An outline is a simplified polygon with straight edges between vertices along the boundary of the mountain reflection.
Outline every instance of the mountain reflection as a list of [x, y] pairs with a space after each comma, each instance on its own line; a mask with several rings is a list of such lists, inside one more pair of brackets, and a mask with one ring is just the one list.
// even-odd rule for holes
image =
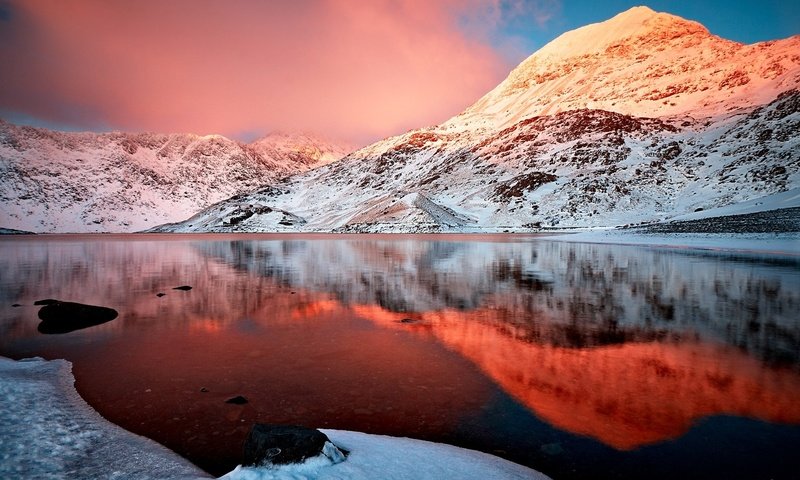
[[[222, 336], [233, 330], [255, 335], [267, 325], [302, 325], [311, 329], [315, 318], [341, 315], [368, 320], [378, 327], [430, 338], [466, 359], [538, 417], [563, 430], [591, 437], [622, 451], [678, 437], [704, 416], [727, 414], [800, 425], [800, 280], [800, 263], [795, 259], [731, 258], [720, 255], [619, 246], [575, 244], [509, 237], [494, 241], [456, 237], [350, 236], [287, 236], [230, 240], [226, 237], [193, 236], [154, 241], [6, 242], [0, 263], [2, 302], [30, 304], [38, 298], [52, 297], [112, 307], [121, 311], [118, 320], [91, 329], [106, 334], [145, 329], [168, 329]], [[5, 316], [0, 327], [6, 342], [35, 335], [35, 327], [22, 307]], [[188, 293], [169, 290], [182, 283], [194, 286]], [[168, 293], [161, 300], [154, 296], [160, 290]]]
[[797, 367], [800, 363], [800, 323], [795, 312], [800, 311], [800, 261], [793, 258], [771, 263], [756, 257], [729, 258], [711, 253], [705, 255], [632, 247], [539, 241], [517, 242], [465, 242], [444, 240], [380, 239], [366, 240], [208, 242], [198, 246], [203, 253], [246, 273], [275, 279], [280, 284], [331, 294], [343, 304], [374, 305], [395, 313], [420, 313], [445, 310], [468, 312], [479, 309], [495, 312], [489, 321], [519, 341], [575, 348], [625, 343], [702, 338], [708, 341], [720, 341], [752, 353], [766, 362]]
[[403, 329], [431, 336], [473, 362], [506, 391], [545, 420], [561, 429], [592, 437], [618, 449], [631, 449], [681, 436], [696, 421], [708, 415], [732, 414], [775, 422], [800, 423], [800, 376], [798, 370], [800, 293], [797, 264], [792, 260], [776, 265], [753, 258], [728, 259], [713, 254], [699, 255], [664, 250], [551, 242], [493, 243], [387, 240], [370, 241], [290, 242], [239, 242], [204, 244], [202, 251], [242, 271], [275, 278], [283, 284], [330, 293], [354, 313], [386, 328]]

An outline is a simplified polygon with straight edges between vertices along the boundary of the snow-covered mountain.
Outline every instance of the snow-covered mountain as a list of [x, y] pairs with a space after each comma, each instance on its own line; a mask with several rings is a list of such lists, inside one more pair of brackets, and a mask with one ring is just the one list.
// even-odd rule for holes
[[415, 130], [368, 146], [331, 165], [270, 184], [253, 194], [223, 201], [181, 223], [161, 227], [159, 231], [518, 231], [546, 227], [610, 226], [662, 220], [690, 212], [732, 204], [800, 187], [800, 35], [780, 41], [743, 45], [713, 36], [700, 24], [638, 6], [607, 21], [565, 33], [524, 61], [497, 87], [459, 115], [438, 126]]
[[217, 135], [201, 136], [189, 134], [66, 133], [13, 125], [0, 119], [0, 226], [35, 232], [130, 232], [184, 219], [201, 209], [226, 198], [251, 191], [269, 182], [331, 162], [349, 153], [351, 147], [307, 134], [274, 134], [247, 145]]
[[525, 118], [581, 109], [597, 109], [642, 117], [689, 116], [694, 118], [725, 115], [739, 108], [747, 109], [770, 102], [782, 92], [797, 87], [800, 61], [800, 36], [778, 41], [745, 45], [713, 36], [702, 24], [665, 13], [658, 13], [646, 7], [635, 7], [604, 22], [590, 25], [565, 33], [542, 48], [519, 65], [503, 82], [460, 115], [444, 124], [456, 130], [481, 126], [508, 127]]

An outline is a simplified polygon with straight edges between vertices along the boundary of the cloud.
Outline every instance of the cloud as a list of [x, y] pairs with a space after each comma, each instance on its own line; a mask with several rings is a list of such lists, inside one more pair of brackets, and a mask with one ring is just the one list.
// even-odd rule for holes
[[[484, 43], [491, 45], [494, 51], [503, 58], [506, 63], [514, 66], [532, 53], [532, 33], [545, 31], [553, 20], [560, 15], [562, 7], [561, 0], [464, 0], [458, 4], [461, 8], [458, 12], [460, 25], [470, 38], [480, 39]], [[468, 2], [469, 7], [465, 8], [464, 2]]]
[[[329, 0], [279, 1], [138, 0], [134, 2], [115, 0], [15, 0], [3, 2], [3, 17], [0, 26], [0, 109], [60, 124], [71, 124], [88, 129], [107, 128], [137, 131], [185, 131], [233, 135], [278, 129], [306, 129], [363, 142], [439, 122], [459, 112], [497, 84], [512, 66], [491, 40], [491, 31], [537, 2], [376, 0], [365, 1]], [[487, 21], [486, 34], [476, 34], [476, 22], [481, 15]]]

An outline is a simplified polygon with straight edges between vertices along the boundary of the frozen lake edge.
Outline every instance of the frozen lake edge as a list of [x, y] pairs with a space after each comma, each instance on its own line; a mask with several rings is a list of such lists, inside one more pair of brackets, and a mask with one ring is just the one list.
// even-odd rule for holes
[[[38, 357], [16, 361], [0, 356], [0, 459], [0, 478], [53, 478], [199, 479], [212, 477], [175, 453], [154, 441], [132, 433], [106, 420], [89, 406], [75, 390], [71, 362], [62, 359], [46, 360]], [[410, 439], [326, 429], [324, 433], [335, 443], [352, 451], [347, 461], [333, 465], [311, 458], [303, 464], [286, 466], [279, 469], [239, 467], [223, 477], [228, 480], [298, 478], [321, 479], [366, 479], [380, 477], [388, 479], [436, 478], [479, 478], [547, 480], [547, 476], [531, 469], [487, 454], [442, 444]]]

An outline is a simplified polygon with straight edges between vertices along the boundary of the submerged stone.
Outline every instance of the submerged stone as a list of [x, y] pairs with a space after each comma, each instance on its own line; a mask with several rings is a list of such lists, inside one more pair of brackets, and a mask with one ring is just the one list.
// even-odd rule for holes
[[345, 459], [345, 454], [332, 443], [326, 435], [318, 430], [299, 426], [255, 424], [245, 439], [242, 466], [282, 465], [297, 463], [301, 463], [308, 459], [322, 454], [329, 458], [332, 463], [339, 463]]
[[155, 295], [158, 297], [162, 297], [166, 295], [165, 293], [161, 292], [160, 292]]
[[63, 302], [55, 300], [46, 304], [38, 311], [38, 316], [42, 321], [38, 326], [38, 332], [46, 334], [56, 334], [65, 333], [98, 325], [113, 320], [118, 316], [118, 312], [112, 308], [82, 304], [73, 302]]
[[228, 399], [225, 402], [225, 403], [241, 405], [248, 403], [248, 400], [243, 396], [239, 395]]
[[187, 285], [181, 285], [183, 286], [174, 287], [173, 290], [178, 290], [187, 291], [192, 289], [192, 287]]
[[19, 307], [23, 305], [16, 303], [11, 305], [13, 306], [11, 307]]

